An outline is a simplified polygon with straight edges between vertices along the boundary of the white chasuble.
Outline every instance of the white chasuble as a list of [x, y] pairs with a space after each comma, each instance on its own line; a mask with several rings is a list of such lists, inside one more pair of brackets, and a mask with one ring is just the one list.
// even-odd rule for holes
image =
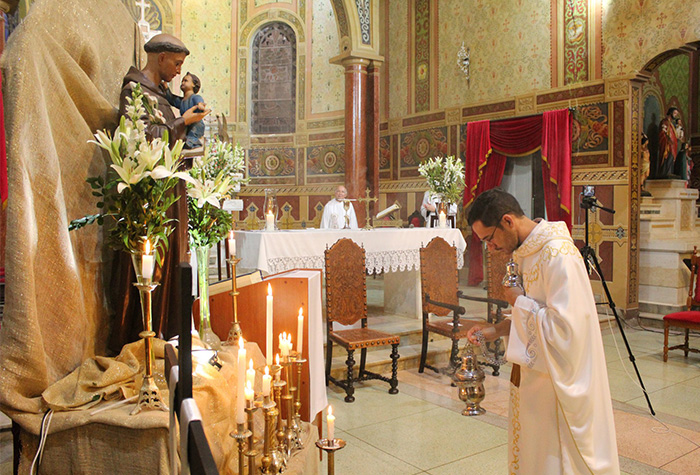
[[511, 326], [506, 355], [508, 360], [521, 366], [520, 386], [511, 386], [509, 437], [509, 473], [534, 474], [619, 474], [619, 465], [611, 400], [599, 321], [591, 287], [583, 260], [564, 223], [541, 221], [512, 256], [522, 271], [525, 295], [518, 297], [513, 308]]
[[[344, 202], [333, 199], [325, 205], [320, 226], [321, 229], [342, 229], [345, 225], [345, 218], [346, 212], [344, 208]], [[357, 219], [355, 213], [354, 207], [352, 202], [350, 202], [350, 206], [347, 212], [349, 219], [349, 225], [351, 229], [358, 229]]]

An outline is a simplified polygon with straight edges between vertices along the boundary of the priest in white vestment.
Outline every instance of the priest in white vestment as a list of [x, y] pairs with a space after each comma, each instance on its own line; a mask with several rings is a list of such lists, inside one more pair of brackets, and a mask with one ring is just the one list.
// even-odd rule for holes
[[536, 474], [620, 474], [610, 392], [598, 316], [588, 275], [582, 258], [564, 222], [536, 222], [526, 217], [516, 199], [502, 190], [492, 189], [477, 197], [469, 212], [468, 221], [477, 236], [493, 250], [511, 253], [522, 274], [524, 288], [506, 288], [506, 298], [513, 307], [511, 319], [496, 325], [476, 324], [469, 332], [469, 340], [476, 344], [475, 332], [481, 328], [487, 342], [500, 336], [509, 337], [505, 357], [514, 364], [510, 400], [509, 443], [509, 473]]
[[323, 229], [340, 229], [344, 228], [346, 223], [345, 218], [347, 213], [350, 229], [358, 229], [357, 221], [354, 208], [352, 202], [349, 203], [349, 207], [346, 212], [344, 199], [345, 200], [347, 196], [347, 190], [345, 186], [339, 185], [335, 192], [335, 198], [330, 201], [325, 205], [320, 226]]

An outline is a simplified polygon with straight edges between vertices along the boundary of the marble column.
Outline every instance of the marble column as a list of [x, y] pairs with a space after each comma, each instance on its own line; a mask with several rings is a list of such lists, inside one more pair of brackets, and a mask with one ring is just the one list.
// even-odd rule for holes
[[[382, 65], [381, 61], [373, 60], [368, 69], [369, 77], [368, 85], [367, 104], [367, 150], [366, 154], [367, 172], [367, 185], [373, 197], [379, 197], [379, 143], [380, 137], [379, 133], [380, 117], [380, 69]], [[376, 203], [372, 202], [370, 205], [370, 210], [374, 215], [377, 212]]]

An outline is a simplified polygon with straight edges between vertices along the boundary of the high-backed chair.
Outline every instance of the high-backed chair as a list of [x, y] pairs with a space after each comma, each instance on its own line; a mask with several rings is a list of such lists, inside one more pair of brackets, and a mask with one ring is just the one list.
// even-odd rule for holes
[[[326, 307], [327, 329], [326, 384], [330, 381], [344, 389], [346, 393], [345, 402], [354, 402], [354, 383], [371, 379], [377, 379], [390, 383], [389, 394], [398, 394], [397, 381], [399, 336], [367, 328], [367, 315], [365, 269], [365, 251], [350, 239], [341, 239], [325, 251]], [[367, 348], [391, 345], [392, 375], [389, 379], [365, 369]], [[333, 343], [337, 343], [347, 350], [347, 377], [343, 380], [337, 380], [330, 375]], [[354, 351], [361, 350], [360, 366], [358, 376], [353, 376], [353, 368], [355, 364]], [[334, 330], [333, 324], [352, 325], [361, 320], [361, 328]]]
[[[431, 332], [436, 333], [452, 340], [449, 365], [447, 372], [452, 372], [459, 366], [458, 353], [458, 346], [459, 340], [466, 338], [467, 332], [477, 320], [461, 319], [466, 312], [465, 308], [459, 305], [459, 299], [481, 302], [497, 307], [499, 316], [501, 309], [508, 306], [507, 302], [496, 299], [475, 297], [464, 295], [458, 288], [457, 250], [440, 237], [435, 237], [424, 247], [420, 249], [421, 280], [422, 298], [422, 345], [419, 372], [422, 373], [426, 367], [436, 372], [442, 372], [437, 368], [426, 363], [428, 348], [429, 336]], [[451, 320], [434, 318], [452, 316]], [[493, 374], [498, 375], [497, 367]], [[492, 320], [487, 317], [488, 322]]]
[[[700, 306], [700, 281], [698, 278], [698, 265], [700, 262], [700, 257], [695, 246], [690, 261], [691, 272], [687, 302], [687, 310], [669, 314], [663, 317], [664, 325], [664, 339], [663, 360], [665, 363], [668, 359], [668, 350], [682, 349], [686, 358], [689, 352], [700, 353], [699, 349], [689, 348], [689, 330], [700, 330], [700, 311], [692, 309]], [[684, 343], [669, 348], [668, 341], [669, 331], [670, 327], [678, 327], [684, 329], [685, 336]]]
[[[491, 250], [487, 248], [485, 252], [486, 272], [486, 282], [487, 298], [501, 301], [505, 301], [505, 289], [502, 283], [506, 272], [506, 265], [511, 258], [512, 254], [506, 254], [500, 251]], [[503, 320], [502, 307], [492, 303], [488, 303], [487, 308], [487, 322], [495, 324]], [[505, 351], [502, 347], [502, 339], [500, 338], [492, 342], [486, 344], [488, 349], [497, 358], [503, 356]], [[490, 366], [493, 370], [493, 375], [498, 376], [500, 366], [486, 362], [485, 365]]]

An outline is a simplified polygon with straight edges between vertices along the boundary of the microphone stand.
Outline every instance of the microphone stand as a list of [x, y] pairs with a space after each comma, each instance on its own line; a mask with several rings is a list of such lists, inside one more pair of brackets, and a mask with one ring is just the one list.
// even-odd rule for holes
[[602, 286], [605, 292], [608, 304], [613, 313], [627, 350], [631, 362], [633, 366], [643, 392], [651, 414], [655, 415], [653, 408], [637, 366], [636, 361], [627, 339], [619, 316], [614, 302], [599, 264], [595, 251], [589, 244], [589, 211], [596, 208], [614, 215], [615, 210], [601, 206], [594, 196], [582, 196], [582, 200], [580, 206], [586, 210], [585, 221], [585, 244], [580, 250], [588, 271], [590, 275], [590, 265], [594, 267], [601, 280]]

